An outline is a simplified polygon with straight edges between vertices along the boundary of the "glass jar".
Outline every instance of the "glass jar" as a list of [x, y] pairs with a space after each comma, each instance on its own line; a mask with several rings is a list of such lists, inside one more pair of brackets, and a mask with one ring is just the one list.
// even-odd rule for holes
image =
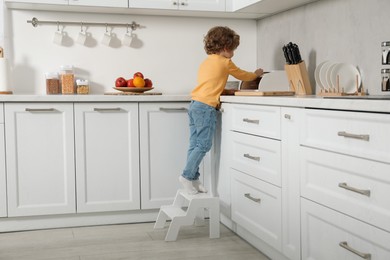
[[76, 87], [77, 94], [88, 94], [89, 92], [89, 84], [88, 80], [86, 80], [78, 79], [77, 81], [76, 79], [77, 89]]
[[381, 72], [382, 78], [381, 76], [382, 80], [382, 85], [381, 87], [382, 91], [390, 91], [390, 69], [382, 69]]
[[74, 76], [73, 67], [72, 65], [64, 65], [59, 69], [61, 69], [60, 76], [62, 92], [64, 94], [74, 94], [75, 92]]
[[60, 94], [61, 92], [60, 88], [59, 77], [57, 72], [47, 72], [45, 73], [46, 81], [46, 94]]
[[386, 42], [382, 42], [382, 63], [383, 65], [390, 64], [390, 42], [388, 41]]

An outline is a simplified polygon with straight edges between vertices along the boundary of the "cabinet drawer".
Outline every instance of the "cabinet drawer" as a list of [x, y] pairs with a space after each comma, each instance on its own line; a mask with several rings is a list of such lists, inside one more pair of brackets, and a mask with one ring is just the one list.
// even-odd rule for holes
[[[339, 259], [348, 260], [366, 259], [379, 260], [390, 259], [390, 233], [384, 231], [362, 222], [302, 198], [301, 204], [302, 212], [302, 259], [321, 260]], [[354, 250], [362, 256], [359, 256], [351, 251]]]
[[237, 170], [278, 186], [281, 186], [281, 141], [259, 137], [251, 135], [234, 132], [231, 135], [232, 139], [232, 145], [231, 149], [232, 153], [232, 159], [231, 166]]
[[390, 164], [381, 163], [333, 153], [309, 148], [303, 148], [302, 151], [303, 164], [301, 172], [301, 195], [309, 199], [330, 207], [359, 219], [390, 231], [390, 198], [389, 194], [390, 188]]
[[305, 119], [302, 134], [302, 144], [308, 146], [371, 159], [386, 162], [390, 162], [390, 114], [366, 113], [339, 111], [317, 110], [305, 109]]
[[278, 107], [265, 106], [253, 105], [234, 105], [232, 111], [233, 116], [232, 117], [232, 130], [271, 138], [280, 139], [280, 133], [281, 129], [280, 124], [280, 108]]
[[3, 103], [0, 103], [0, 123], [4, 123], [4, 112]]
[[281, 251], [281, 189], [277, 187], [247, 175], [231, 169], [232, 173], [231, 187], [232, 205], [232, 220], [255, 235], [275, 248]]

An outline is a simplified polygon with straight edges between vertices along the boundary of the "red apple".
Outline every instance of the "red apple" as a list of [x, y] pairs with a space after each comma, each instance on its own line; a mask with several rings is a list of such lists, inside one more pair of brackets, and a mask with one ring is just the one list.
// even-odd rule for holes
[[152, 81], [148, 78], [146, 78], [145, 81], [145, 87], [147, 88], [151, 88], [153, 85]]
[[126, 79], [122, 78], [124, 77], [120, 77], [116, 79], [115, 84], [116, 87], [125, 87], [127, 86], [127, 82]]
[[138, 77], [140, 77], [144, 79], [144, 75], [140, 72], [136, 72], [133, 76], [133, 78]]
[[133, 83], [133, 79], [129, 79], [127, 82], [127, 87], [135, 87]]

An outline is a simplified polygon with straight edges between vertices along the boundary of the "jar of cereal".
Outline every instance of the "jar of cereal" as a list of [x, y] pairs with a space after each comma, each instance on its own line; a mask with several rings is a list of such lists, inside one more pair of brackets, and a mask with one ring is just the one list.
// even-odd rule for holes
[[64, 65], [59, 69], [61, 69], [60, 76], [62, 91], [63, 94], [74, 94], [75, 92], [74, 76], [73, 67], [72, 65]]
[[57, 72], [47, 72], [45, 73], [46, 81], [46, 94], [59, 94], [61, 93], [59, 81], [59, 77]]
[[88, 94], [89, 92], [89, 84], [88, 80], [77, 79], [76, 81], [77, 87], [77, 94]]

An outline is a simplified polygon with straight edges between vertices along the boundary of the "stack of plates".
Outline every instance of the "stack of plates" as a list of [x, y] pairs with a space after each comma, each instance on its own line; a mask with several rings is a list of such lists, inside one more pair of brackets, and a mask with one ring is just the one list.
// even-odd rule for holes
[[[358, 70], [354, 65], [347, 63], [339, 63], [330, 61], [326, 61], [321, 63], [316, 67], [315, 72], [315, 80], [318, 87], [323, 91], [327, 90], [328, 91], [338, 90], [339, 92], [352, 93], [356, 92], [357, 88], [361, 86], [361, 76]], [[340, 83], [337, 85], [337, 81]]]

